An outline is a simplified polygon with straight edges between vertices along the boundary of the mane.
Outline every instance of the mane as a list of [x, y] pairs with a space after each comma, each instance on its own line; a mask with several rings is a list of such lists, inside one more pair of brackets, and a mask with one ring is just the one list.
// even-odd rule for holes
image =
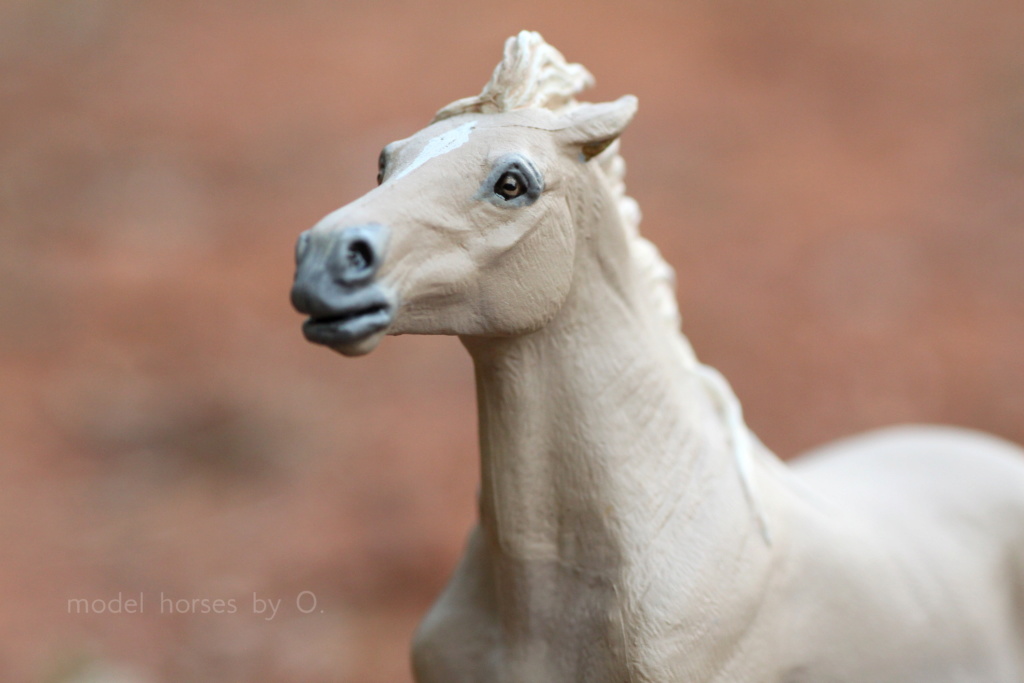
[[[581, 105], [574, 97], [595, 83], [593, 76], [580, 64], [568, 63], [558, 50], [544, 41], [539, 32], [523, 31], [505, 41], [503, 58], [479, 95], [454, 101], [438, 111], [431, 123], [466, 113], [497, 113], [528, 108], [540, 108], [559, 113], [566, 113]], [[680, 336], [681, 318], [675, 296], [675, 272], [661, 256], [656, 246], [640, 235], [639, 228], [641, 213], [637, 202], [626, 194], [625, 179], [626, 165], [619, 153], [619, 145], [617, 140], [594, 159], [606, 180], [618, 210], [636, 270], [645, 283], [659, 317], [668, 328]]]
[[[717, 403], [731, 443], [744, 491], [752, 507], [762, 536], [770, 543], [770, 537], [765, 517], [759, 507], [752, 477], [753, 443], [756, 439], [745, 425], [741, 405], [727, 381], [717, 370], [699, 362], [689, 342], [681, 330], [681, 318], [675, 294], [675, 271], [663, 258], [656, 246], [639, 233], [641, 214], [637, 201], [626, 194], [625, 179], [626, 164], [619, 153], [619, 144], [617, 140], [594, 159], [602, 173], [617, 208], [635, 270], [648, 294], [658, 317], [674, 341], [683, 366], [699, 378]], [[502, 60], [479, 95], [454, 101], [437, 111], [431, 123], [466, 113], [498, 113], [527, 108], [540, 108], [559, 113], [566, 113], [583, 104], [575, 99], [578, 94], [595, 83], [593, 76], [580, 64], [568, 63], [558, 50], [544, 41], [538, 32], [522, 31], [506, 41]]]

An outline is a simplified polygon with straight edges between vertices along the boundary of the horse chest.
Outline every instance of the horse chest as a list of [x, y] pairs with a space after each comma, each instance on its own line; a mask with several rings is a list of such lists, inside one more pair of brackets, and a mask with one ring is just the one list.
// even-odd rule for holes
[[[598, 575], [556, 563], [497, 563], [474, 537], [464, 560], [450, 585], [422, 624], [413, 650], [418, 683], [460, 680], [493, 682], [584, 681], [591, 683], [638, 681], [711, 681], [725, 651], [712, 651], [672, 630], [679, 625], [678, 616], [659, 604], [642, 603], [644, 591], [626, 575]], [[667, 585], [647, 593], [664, 597], [672, 591]], [[693, 631], [708, 633], [706, 626]]]

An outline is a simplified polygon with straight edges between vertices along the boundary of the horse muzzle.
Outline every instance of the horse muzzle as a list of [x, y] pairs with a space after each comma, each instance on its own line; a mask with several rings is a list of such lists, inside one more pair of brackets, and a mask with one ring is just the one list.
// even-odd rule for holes
[[308, 341], [328, 346], [347, 355], [358, 355], [373, 349], [375, 342], [364, 348], [362, 343], [372, 338], [378, 339], [393, 321], [395, 309], [394, 300], [375, 278], [383, 260], [388, 241], [388, 228], [379, 224], [364, 224], [337, 230], [309, 230], [300, 235], [296, 248], [296, 272], [290, 300], [297, 311], [310, 316], [303, 324], [303, 333]]

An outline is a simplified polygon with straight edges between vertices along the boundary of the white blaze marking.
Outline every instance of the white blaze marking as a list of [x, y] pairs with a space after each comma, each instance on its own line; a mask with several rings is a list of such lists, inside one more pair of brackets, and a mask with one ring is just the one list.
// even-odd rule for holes
[[471, 132], [476, 125], [476, 121], [470, 121], [433, 138], [427, 143], [410, 165], [397, 174], [393, 179], [398, 180], [432, 159], [452, 151], [465, 144], [469, 139]]

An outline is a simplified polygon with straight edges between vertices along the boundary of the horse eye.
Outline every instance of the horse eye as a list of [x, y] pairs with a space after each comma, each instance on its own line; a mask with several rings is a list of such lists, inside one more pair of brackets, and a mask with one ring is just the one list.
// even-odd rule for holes
[[378, 165], [377, 184], [380, 185], [382, 184], [385, 171], [386, 167], [387, 160], [385, 151], [381, 151], [378, 161]]
[[508, 201], [517, 198], [526, 192], [526, 185], [524, 181], [514, 173], [508, 172], [500, 177], [494, 188], [495, 193]]

